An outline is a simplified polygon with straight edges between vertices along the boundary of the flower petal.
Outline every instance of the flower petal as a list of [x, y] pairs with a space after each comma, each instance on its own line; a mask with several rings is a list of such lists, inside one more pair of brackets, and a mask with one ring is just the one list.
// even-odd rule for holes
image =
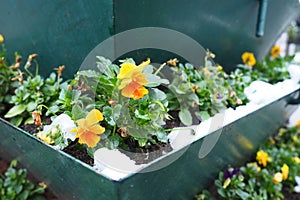
[[127, 62], [122, 64], [121, 65], [121, 66], [119, 74], [117, 76], [118, 79], [130, 78], [132, 73], [132, 71], [137, 67], [132, 63]]
[[95, 147], [100, 140], [100, 136], [97, 135], [92, 132], [86, 131], [88, 132], [83, 133], [79, 138], [78, 142], [82, 144], [87, 144], [88, 147]]
[[256, 64], [256, 60], [254, 54], [249, 52], [244, 52], [241, 57], [242, 57], [243, 63], [251, 67], [255, 65]]
[[105, 128], [97, 124], [96, 125], [89, 127], [89, 131], [94, 133], [95, 134], [100, 134], [104, 133], [105, 129]]
[[69, 131], [69, 132], [74, 133], [74, 132], [77, 133], [78, 132], [78, 128], [77, 127], [70, 130]]
[[144, 95], [148, 94], [148, 91], [145, 87], [141, 86], [137, 88], [138, 89], [134, 91], [132, 99], [133, 98], [135, 100], [142, 98]]
[[0, 34], [0, 43], [3, 43], [4, 42], [4, 38], [2, 34]]
[[99, 110], [95, 109], [94, 109], [90, 111], [86, 117], [86, 125], [93, 125], [103, 120], [103, 116], [101, 112]]
[[133, 96], [134, 91], [137, 90], [137, 89], [140, 85], [139, 84], [135, 82], [132, 82], [126, 86], [122, 91], [122, 95], [125, 97], [132, 98]]
[[132, 79], [130, 78], [131, 79], [127, 78], [125, 79], [123, 79], [118, 87], [119, 90], [120, 88], [120, 90], [127, 86], [131, 81], [132, 83]]
[[300, 185], [298, 185], [294, 187], [294, 189], [296, 193], [300, 193]]
[[141, 85], [149, 84], [148, 83], [148, 82], [146, 78], [146, 74], [144, 74], [140, 71], [135, 71], [135, 73], [134, 71], [132, 75], [132, 79], [135, 83], [136, 82]]
[[150, 64], [150, 59], [148, 58], [147, 60], [138, 65], [138, 67], [144, 67]]
[[139, 84], [135, 82], [132, 82], [122, 90], [122, 95], [129, 98], [133, 98], [135, 100], [142, 98], [144, 95], [148, 94], [148, 90], [146, 88]]

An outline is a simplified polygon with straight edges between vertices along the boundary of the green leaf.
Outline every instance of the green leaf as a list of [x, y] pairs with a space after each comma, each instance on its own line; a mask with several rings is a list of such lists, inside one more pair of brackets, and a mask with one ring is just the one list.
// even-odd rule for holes
[[110, 138], [106, 141], [105, 146], [110, 149], [116, 149], [118, 147], [121, 140], [121, 138], [117, 133], [116, 135], [109, 137]]
[[16, 116], [14, 117], [9, 121], [16, 126], [20, 126], [23, 120], [23, 117], [21, 116]]
[[77, 120], [85, 117], [86, 114], [83, 110], [79, 105], [75, 104], [72, 108], [72, 115], [74, 120]]
[[204, 121], [208, 119], [209, 117], [210, 119], [210, 116], [208, 112], [206, 111], [198, 111], [200, 112], [196, 112], [195, 114], [200, 116], [202, 122], [203, 121]]
[[147, 143], [148, 139], [146, 138], [134, 138], [137, 140], [140, 147], [144, 147]]
[[107, 106], [105, 108], [104, 106], [103, 113], [105, 120], [109, 125], [114, 126], [115, 126], [116, 123], [113, 117], [113, 109], [111, 107]]
[[152, 65], [148, 65], [144, 67], [143, 72], [145, 74], [152, 74], [154, 70], [153, 71], [153, 66]]
[[20, 105], [16, 105], [10, 109], [4, 117], [7, 118], [11, 118], [21, 114], [25, 111], [27, 106], [22, 104], [18, 104]]
[[29, 117], [29, 118], [25, 120], [24, 124], [26, 125], [27, 124], [33, 124], [34, 123], [34, 119], [31, 117]]
[[243, 191], [239, 189], [237, 191], [236, 189], [236, 194], [243, 200], [245, 200], [249, 198], [251, 196], [246, 192]]
[[18, 199], [24, 200], [28, 199], [29, 195], [29, 191], [28, 190], [24, 190], [19, 196], [18, 194]]
[[150, 88], [149, 91], [149, 95], [151, 99], [161, 100], [159, 101], [161, 101], [166, 99], [167, 97], [167, 95], [162, 91], [156, 88]]
[[181, 109], [179, 112], [179, 117], [182, 123], [187, 126], [192, 125], [192, 116], [189, 110], [187, 109]]
[[31, 101], [31, 103], [30, 101], [27, 105], [27, 111], [30, 112], [34, 111], [37, 107], [38, 106], [36, 102]]
[[135, 110], [134, 114], [135, 112], [135, 117], [140, 119], [149, 120], [150, 120], [150, 118], [148, 114], [141, 114], [139, 110]]
[[158, 137], [157, 138], [157, 139], [162, 142], [167, 143], [168, 142], [168, 138], [166, 132], [159, 130], [156, 131], [152, 134]]
[[149, 83], [144, 86], [151, 87], [155, 87], [161, 84], [169, 84], [169, 81], [167, 79], [163, 79], [156, 75], [152, 74], [146, 74], [146, 78], [148, 82]]
[[59, 106], [55, 105], [54, 105], [48, 108], [50, 109], [48, 111], [47, 109], [46, 116], [48, 116], [53, 113], [57, 113], [59, 110]]
[[119, 118], [121, 113], [122, 107], [122, 105], [120, 104], [119, 104], [115, 105], [115, 107], [113, 109], [113, 118], [116, 122]]
[[84, 76], [90, 78], [98, 78], [99, 74], [99, 73], [93, 70], [85, 70], [77, 72], [77, 75], [82, 76]]

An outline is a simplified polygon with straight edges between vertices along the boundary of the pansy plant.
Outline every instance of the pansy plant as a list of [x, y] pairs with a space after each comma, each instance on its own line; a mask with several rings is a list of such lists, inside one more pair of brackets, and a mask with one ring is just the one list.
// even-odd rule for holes
[[[89, 95], [89, 98], [94, 98], [95, 102], [86, 106], [80, 106], [83, 110], [93, 106], [102, 112], [104, 118], [102, 123], [105, 127], [105, 131], [102, 137], [104, 139], [102, 144], [110, 148], [115, 148], [123, 143], [126, 139], [131, 138], [137, 141], [140, 146], [144, 146], [149, 143], [155, 143], [158, 141], [167, 142], [167, 132], [163, 128], [169, 116], [167, 107], [168, 105], [166, 94], [157, 87], [163, 84], [167, 84], [169, 80], [163, 79], [157, 75], [160, 69], [155, 70], [154, 66], [150, 65], [150, 58], [140, 64], [136, 64], [133, 59], [129, 59], [121, 60], [120, 66], [114, 64], [108, 59], [98, 56], [97, 66], [98, 70], [91, 70], [79, 71], [75, 77], [76, 83], [73, 89], [80, 90], [82, 95]], [[94, 147], [94, 144], [89, 146]]]

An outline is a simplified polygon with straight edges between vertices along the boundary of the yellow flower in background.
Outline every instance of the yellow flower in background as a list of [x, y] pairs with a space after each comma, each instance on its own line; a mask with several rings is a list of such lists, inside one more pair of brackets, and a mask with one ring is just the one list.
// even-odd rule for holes
[[220, 65], [218, 65], [218, 69], [217, 67], [218, 71], [222, 71], [223, 69], [224, 68]]
[[225, 189], [230, 185], [231, 181], [231, 180], [232, 179], [228, 178], [224, 181], [223, 188]]
[[282, 173], [278, 172], [275, 174], [274, 174], [273, 178], [273, 182], [276, 184], [278, 184], [282, 182], [283, 178], [283, 177]]
[[261, 170], [261, 169], [256, 162], [252, 162], [250, 163], [249, 164], [249, 165], [256, 169], [257, 172], [260, 172]]
[[283, 180], [287, 180], [289, 172], [289, 168], [288, 165], [284, 164], [281, 168], [281, 172], [283, 177]]
[[118, 88], [118, 89], [122, 90], [122, 95], [129, 98], [133, 98], [135, 100], [142, 98], [144, 95], [148, 94], [148, 90], [143, 86], [148, 83], [148, 82], [146, 78], [146, 74], [143, 74], [142, 71], [144, 67], [150, 64], [150, 59], [147, 60], [137, 66], [135, 64], [127, 62], [122, 64], [121, 65], [120, 73], [119, 73], [117, 77], [121, 82]]
[[53, 144], [54, 142], [54, 141], [50, 136], [49, 134], [48, 136], [48, 133], [41, 131], [39, 132], [38, 132], [36, 136], [38, 136], [36, 137], [43, 141], [47, 143], [48, 144]]
[[80, 119], [76, 121], [78, 125], [78, 127], [71, 130], [69, 131], [72, 132], [76, 132], [76, 134], [75, 138], [79, 138], [78, 142], [81, 144], [87, 144], [88, 147], [95, 147], [100, 140], [100, 134], [104, 133], [105, 129], [105, 128], [99, 125], [98, 123], [103, 120], [103, 116], [101, 112], [96, 109], [91, 110], [86, 117], [87, 118]]
[[4, 42], [4, 38], [2, 34], [0, 34], [0, 43], [3, 43]]
[[292, 138], [293, 142], [297, 142], [298, 138], [298, 137], [299, 136], [296, 135], [292, 136]]
[[293, 161], [297, 163], [298, 164], [300, 164], [300, 158], [298, 157], [293, 157], [293, 159], [292, 157]]
[[261, 150], [257, 152], [256, 160], [257, 160], [259, 164], [263, 165], [265, 167], [267, 166], [267, 162], [269, 159], [269, 155], [265, 152], [262, 150]]
[[300, 127], [300, 120], [298, 120], [295, 125], [296, 127]]
[[256, 64], [256, 60], [254, 54], [249, 52], [244, 52], [241, 57], [244, 64], [249, 66], [251, 67], [255, 65]]
[[275, 58], [277, 58], [280, 54], [281, 50], [279, 46], [277, 45], [275, 45], [271, 50], [270, 52], [272, 57]]

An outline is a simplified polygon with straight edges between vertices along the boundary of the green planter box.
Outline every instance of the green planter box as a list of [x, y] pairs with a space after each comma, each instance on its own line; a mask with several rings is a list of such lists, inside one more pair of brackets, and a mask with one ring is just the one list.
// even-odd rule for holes
[[[154, 161], [138, 173], [132, 174], [127, 177], [117, 181], [111, 180], [95, 172], [93, 168], [61, 151], [57, 151], [38, 140], [34, 137], [18, 128], [13, 126], [0, 118], [0, 155], [8, 158], [16, 158], [21, 164], [29, 169], [33, 175], [46, 182], [60, 199], [76, 199], [80, 200], [101, 199], [105, 200], [134, 199], [191, 199], [197, 193], [214, 179], [218, 172], [230, 164], [233, 165], [241, 164], [250, 159], [250, 157], [257, 149], [260, 144], [265, 141], [272, 134], [276, 133], [279, 127], [285, 124], [287, 118], [296, 107], [287, 103], [297, 95], [297, 90], [290, 94], [267, 105], [254, 112], [227, 125], [221, 129], [211, 133], [210, 137], [221, 134], [216, 144], [207, 156], [203, 158], [199, 158], [199, 151], [205, 138], [199, 139], [187, 147], [167, 155], [163, 158]], [[158, 170], [150, 170], [150, 172], [142, 172], [161, 166], [161, 162], [165, 162], [172, 159], [176, 160], [165, 167]]]
[[[160, 27], [172, 29], [183, 33], [194, 39], [206, 48], [210, 49], [218, 55], [217, 61], [224, 66], [234, 66], [240, 62], [240, 56], [243, 51], [254, 51], [259, 59], [264, 56], [274, 41], [299, 11], [299, 0], [292, 0], [288, 3], [284, 0], [269, 1], [263, 37], [256, 37], [256, 26], [259, 7], [259, 1], [249, 0], [222, 2], [215, 0], [208, 0], [194, 1], [187, 3], [178, 0], [172, 1], [138, 1], [110, 0], [90, 1], [86, 2], [82, 0], [76, 2], [70, 1], [26, 1], [14, 0], [1, 4], [0, 11], [1, 32], [5, 37], [8, 49], [20, 49], [21, 54], [39, 53], [40, 66], [45, 66], [42, 70], [42, 74], [47, 74], [56, 66], [67, 63], [66, 76], [71, 77], [78, 69], [87, 54], [98, 44], [107, 38], [115, 34], [129, 29], [141, 27]], [[253, 154], [260, 143], [264, 141], [282, 125], [295, 108], [287, 103], [296, 96], [297, 90], [290, 94], [265, 106], [258, 110], [224, 127], [217, 143], [210, 153], [205, 158], [199, 159], [199, 151], [205, 139], [200, 139], [192, 143], [188, 148], [173, 152], [149, 164], [144, 170], [158, 166], [166, 160], [180, 157], [164, 168], [146, 173], [135, 173], [119, 181], [112, 180], [96, 172], [93, 168], [70, 156], [61, 151], [56, 151], [22, 130], [0, 119], [0, 155], [8, 159], [15, 158], [25, 167], [29, 168], [33, 175], [44, 181], [60, 199], [76, 199], [80, 200], [103, 199], [190, 199], [215, 177], [218, 172], [229, 164], [236, 164], [244, 162]], [[165, 61], [165, 55], [151, 50], [131, 53], [138, 60], [149, 56], [158, 62]], [[112, 52], [117, 52], [122, 43], [116, 42]], [[217, 131], [210, 133], [211, 138], [220, 133]]]

